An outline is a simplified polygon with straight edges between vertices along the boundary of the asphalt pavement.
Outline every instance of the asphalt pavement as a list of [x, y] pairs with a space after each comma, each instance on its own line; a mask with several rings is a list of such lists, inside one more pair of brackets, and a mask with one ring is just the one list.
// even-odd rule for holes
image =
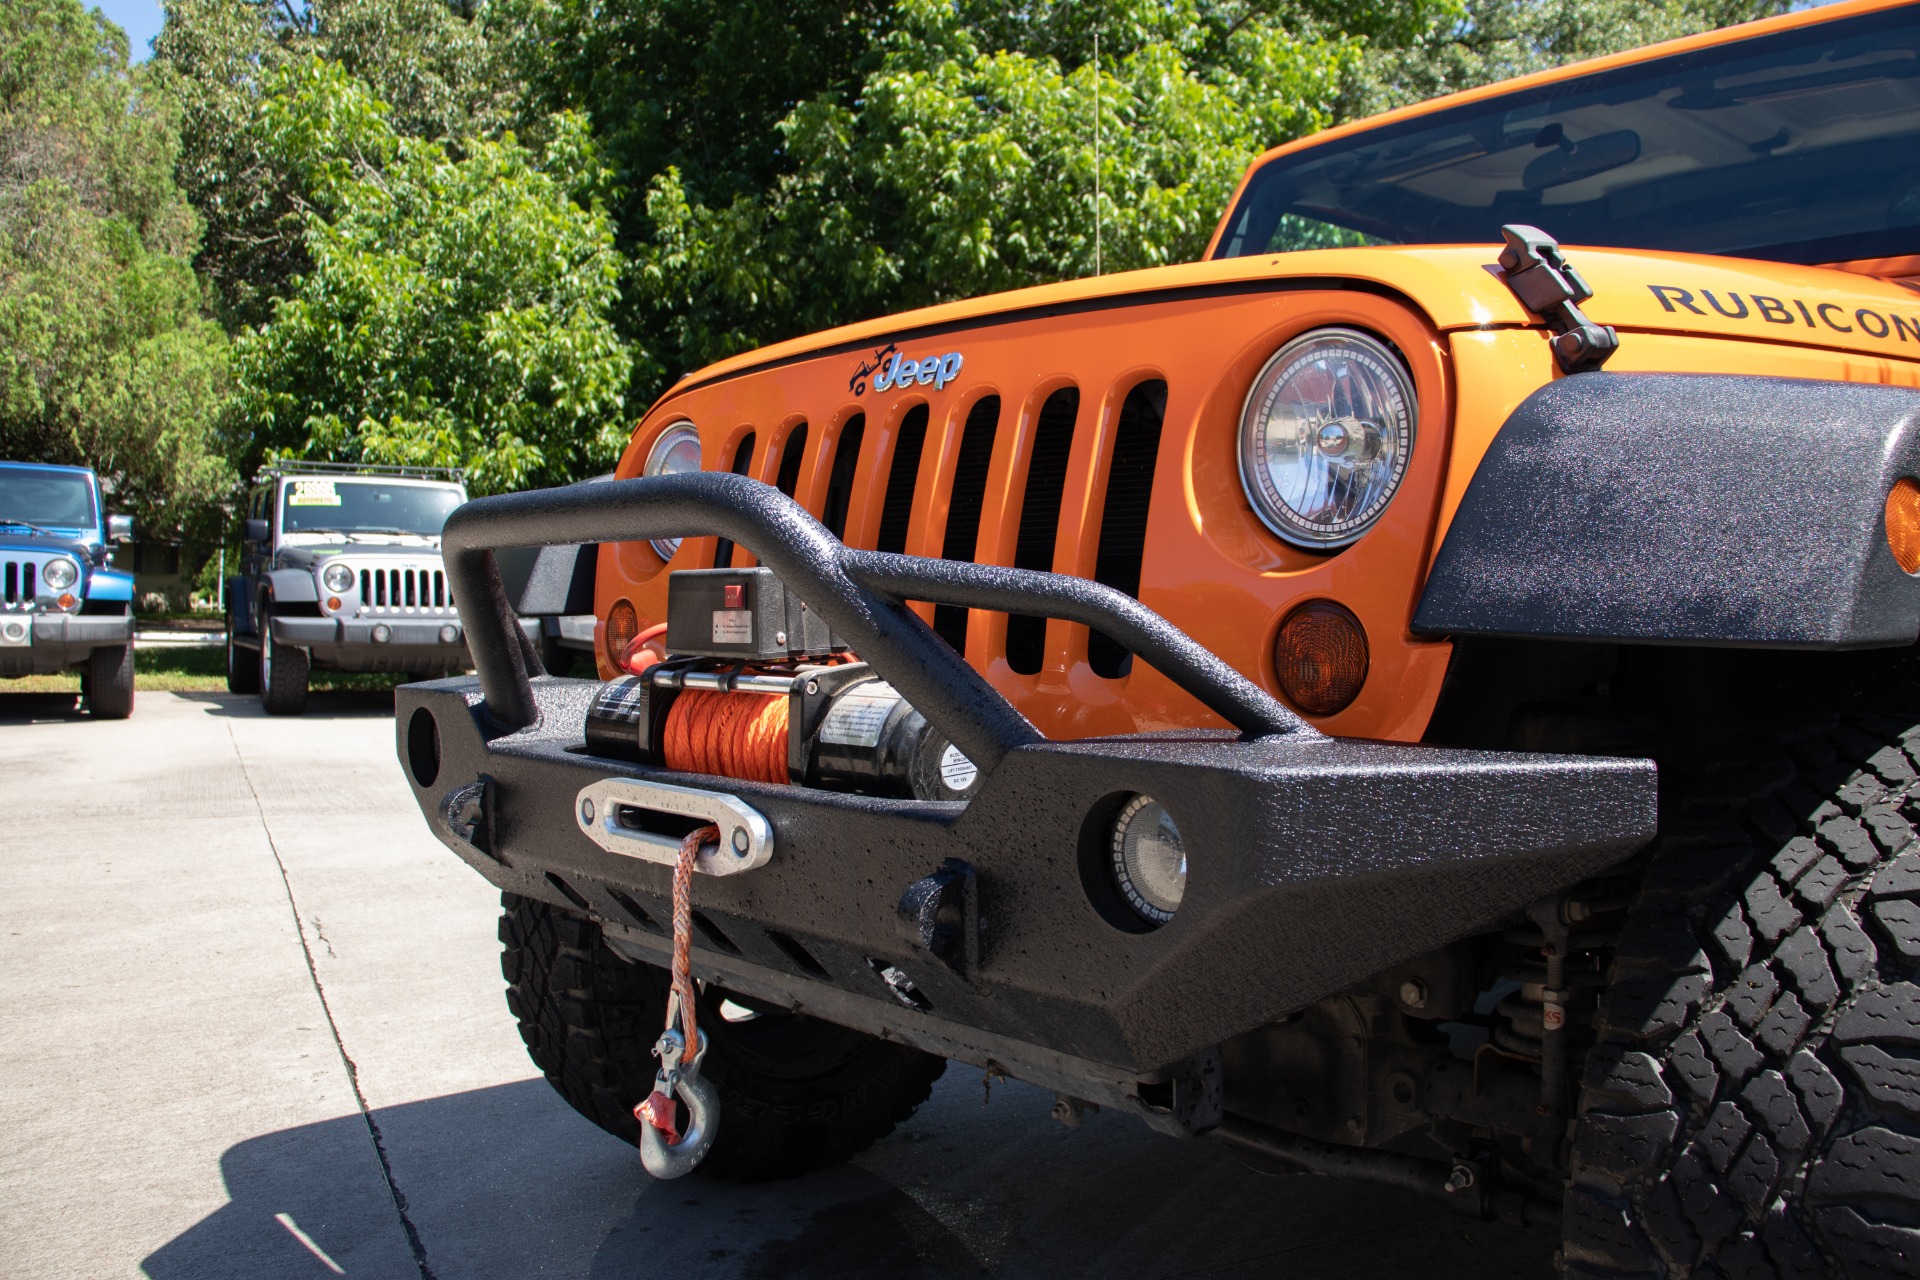
[[0, 1277], [158, 1277], [600, 1278], [1156, 1277], [1549, 1277], [1553, 1238], [1471, 1223], [1398, 1191], [1307, 1177], [1263, 1177], [1211, 1142], [1167, 1139], [1111, 1113], [1066, 1130], [1047, 1118], [1052, 1095], [954, 1064], [917, 1116], [849, 1165], [794, 1182], [758, 1186], [650, 1181], [631, 1151], [569, 1110], [530, 1066], [501, 997], [494, 892], [429, 835], [394, 762], [389, 700], [382, 695], [318, 694], [300, 719], [266, 719], [247, 698], [142, 692], [131, 721], [92, 723], [68, 697], [9, 694], [0, 686], [0, 1244]]

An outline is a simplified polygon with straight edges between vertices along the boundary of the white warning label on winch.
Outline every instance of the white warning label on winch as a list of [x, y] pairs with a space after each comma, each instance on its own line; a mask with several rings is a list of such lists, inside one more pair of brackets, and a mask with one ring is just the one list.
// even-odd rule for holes
[[712, 614], [712, 644], [749, 645], [753, 643], [753, 613], [749, 610], [715, 610]]
[[819, 736], [823, 742], [868, 747], [876, 745], [889, 715], [899, 702], [899, 694], [889, 685], [879, 681], [862, 685], [840, 697], [833, 705], [822, 723]]
[[955, 792], [964, 792], [973, 785], [978, 777], [978, 768], [954, 745], [948, 744], [941, 755], [939, 766], [942, 781], [947, 788]]

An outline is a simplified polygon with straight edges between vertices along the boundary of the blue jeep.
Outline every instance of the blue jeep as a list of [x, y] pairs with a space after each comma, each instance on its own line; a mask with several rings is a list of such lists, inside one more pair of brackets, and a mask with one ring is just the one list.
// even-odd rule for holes
[[86, 708], [96, 717], [119, 719], [130, 715], [134, 705], [133, 576], [110, 568], [114, 544], [132, 537], [131, 517], [102, 515], [97, 477], [87, 468], [0, 461], [0, 677], [9, 678], [79, 669]]

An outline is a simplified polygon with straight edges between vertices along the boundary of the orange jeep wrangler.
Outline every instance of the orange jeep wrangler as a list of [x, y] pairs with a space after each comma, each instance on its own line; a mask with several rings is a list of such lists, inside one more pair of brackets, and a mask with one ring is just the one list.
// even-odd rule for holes
[[[848, 1158], [910, 1114], [950, 1059], [1054, 1089], [1064, 1123], [1096, 1105], [1227, 1144], [1253, 1163], [1388, 1181], [1486, 1218], [1559, 1228], [1567, 1275], [1920, 1275], [1920, 161], [1920, 7], [1864, 0], [1674, 42], [1442, 99], [1282, 146], [1252, 165], [1201, 263], [1070, 282], [887, 317], [753, 351], [686, 376], [644, 416], [613, 480], [469, 502], [446, 525], [445, 554], [478, 674], [398, 691], [397, 753], [433, 831], [503, 892], [507, 997], [534, 1059], [564, 1098], [667, 1175], [780, 1178]], [[596, 613], [599, 681], [547, 676], [513, 616]]]

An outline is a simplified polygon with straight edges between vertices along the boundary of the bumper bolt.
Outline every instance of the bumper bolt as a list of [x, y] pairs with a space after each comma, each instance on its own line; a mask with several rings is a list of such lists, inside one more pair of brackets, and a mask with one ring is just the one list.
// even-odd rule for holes
[[591, 798], [582, 800], [580, 807], [582, 821], [587, 824], [591, 824], [594, 819], [595, 807]]
[[1463, 1164], [1456, 1164], [1453, 1169], [1445, 1185], [1445, 1190], [1451, 1193], [1458, 1193], [1471, 1189], [1476, 1181], [1472, 1168]]

